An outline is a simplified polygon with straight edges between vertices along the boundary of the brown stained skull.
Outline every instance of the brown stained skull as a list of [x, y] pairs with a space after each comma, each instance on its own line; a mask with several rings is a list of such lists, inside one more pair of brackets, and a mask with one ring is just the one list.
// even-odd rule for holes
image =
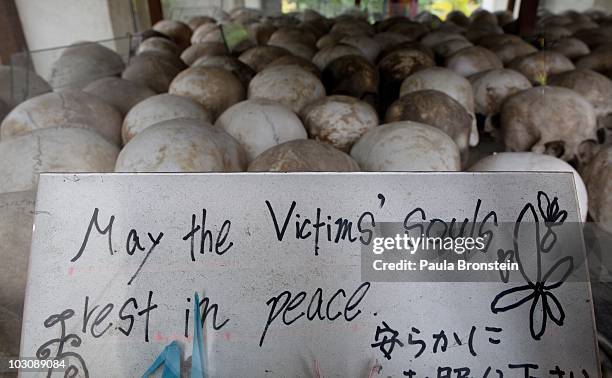
[[350, 55], [341, 57], [329, 63], [322, 73], [322, 80], [328, 95], [336, 94], [341, 95], [347, 95], [361, 99], [373, 104], [376, 100], [379, 83], [379, 75], [376, 69], [365, 57], [356, 55]]
[[435, 63], [432, 57], [420, 50], [415, 48], [401, 48], [393, 51], [383, 57], [378, 64], [381, 82], [381, 88], [385, 88], [383, 92], [381, 89], [381, 100], [383, 106], [391, 103], [394, 99], [398, 97], [399, 87], [404, 79], [417, 71], [425, 68], [434, 67]]
[[187, 25], [179, 21], [171, 20], [162, 20], [153, 25], [153, 29], [166, 35], [172, 38], [177, 44], [183, 50], [189, 46], [192, 33], [191, 28]]
[[359, 171], [360, 167], [353, 158], [347, 154], [325, 143], [310, 139], [300, 139], [286, 142], [270, 148], [259, 155], [248, 167], [248, 172], [320, 172], [324, 171], [339, 172], [350, 172]]
[[549, 86], [542, 86], [526, 90], [511, 97], [503, 104], [501, 114], [501, 128], [504, 141], [507, 151], [530, 151], [552, 155], [564, 160], [582, 164], [588, 161], [592, 155], [596, 139], [597, 118], [594, 108], [586, 99], [576, 92], [565, 88]]
[[429, 125], [441, 130], [451, 137], [458, 147], [461, 154], [461, 159], [463, 164], [467, 163], [469, 150], [469, 139], [472, 120], [465, 108], [458, 102], [446, 94], [436, 90], [424, 90], [409, 93], [401, 97], [392, 104], [387, 110], [385, 119], [385, 123], [390, 123], [400, 121], [412, 121]]
[[468, 79], [455, 73], [448, 69], [440, 67], [431, 67], [417, 72], [405, 79], [400, 88], [400, 97], [412, 92], [429, 89], [443, 92], [461, 104], [468, 113], [472, 121], [472, 126], [470, 136], [469, 144], [473, 147], [479, 144], [479, 136], [476, 119], [474, 112], [474, 99], [472, 86]]

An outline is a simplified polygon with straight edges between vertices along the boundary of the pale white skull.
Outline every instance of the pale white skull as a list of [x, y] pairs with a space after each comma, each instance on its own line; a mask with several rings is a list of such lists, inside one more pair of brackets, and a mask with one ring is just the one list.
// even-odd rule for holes
[[254, 99], [240, 102], [227, 109], [216, 121], [215, 126], [224, 130], [238, 141], [244, 147], [249, 162], [256, 158], [261, 153], [269, 148], [287, 141], [307, 138], [307, 133], [298, 116], [289, 108], [279, 103], [263, 99]]
[[117, 158], [115, 172], [228, 172], [243, 171], [247, 165], [244, 151], [237, 141], [223, 130], [200, 120], [181, 118], [161, 122], [147, 128], [132, 138], [124, 147]]
[[351, 155], [364, 171], [459, 171], [461, 167], [460, 154], [459, 149], [451, 137], [442, 131], [431, 126], [411, 121], [401, 121], [382, 125], [372, 129], [362, 136], [351, 150]]
[[173, 79], [169, 88], [168, 93], [190, 98], [202, 104], [215, 118], [232, 105], [244, 99], [246, 91], [239, 79], [232, 73], [224, 69], [215, 67], [205, 67], [200, 66], [189, 68], [183, 71]]
[[121, 145], [121, 130], [122, 116], [120, 112], [97, 96], [75, 89], [65, 89], [60, 91], [52, 92], [34, 97], [20, 104], [11, 111], [2, 122], [0, 131], [2, 140], [27, 134], [35, 130], [57, 127], [72, 127], [93, 130], [117, 145]]
[[510, 69], [494, 69], [469, 77], [473, 88], [476, 113], [486, 116], [485, 125], [485, 131], [495, 134], [496, 124], [491, 118], [500, 113], [503, 102], [512, 95], [532, 87], [528, 79], [518, 72]]
[[160, 122], [180, 118], [187, 118], [200, 120], [206, 123], [212, 123], [213, 119], [212, 114], [198, 102], [189, 98], [170, 94], [161, 94], [149, 98], [139, 103], [130, 110], [124, 119], [122, 129], [122, 139], [125, 144], [137, 134], [143, 131], [148, 127]]

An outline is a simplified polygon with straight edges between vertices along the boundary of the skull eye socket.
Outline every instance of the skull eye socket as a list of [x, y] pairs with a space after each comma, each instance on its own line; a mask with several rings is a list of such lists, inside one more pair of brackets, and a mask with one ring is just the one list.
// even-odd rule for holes
[[564, 155], [565, 151], [565, 147], [563, 141], [553, 141], [545, 144], [545, 154], [554, 156], [558, 158], [562, 157]]
[[606, 140], [606, 135], [607, 133], [605, 128], [599, 128], [597, 131], [597, 139], [599, 144], [604, 144]]

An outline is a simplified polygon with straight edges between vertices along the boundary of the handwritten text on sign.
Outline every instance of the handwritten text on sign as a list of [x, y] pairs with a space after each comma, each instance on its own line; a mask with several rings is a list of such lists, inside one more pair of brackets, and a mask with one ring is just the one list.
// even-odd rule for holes
[[[181, 346], [188, 359], [193, 337], [194, 292], [199, 292], [204, 345], [202, 365], [210, 377], [306, 376], [349, 377], [385, 376], [438, 377], [499, 377], [559, 376], [594, 377], [598, 375], [593, 319], [588, 285], [584, 281], [547, 283], [539, 265], [537, 279], [525, 275], [526, 282], [398, 282], [362, 281], [360, 255], [381, 222], [435, 221], [457, 226], [486, 222], [546, 222], [554, 210], [568, 222], [577, 222], [572, 174], [432, 174], [388, 173], [370, 174], [42, 175], [40, 180], [22, 339], [22, 355], [43, 358], [70, 357], [72, 373], [82, 376], [141, 376], [169, 344]], [[584, 265], [561, 259], [549, 272], [586, 276]], [[521, 251], [524, 266], [529, 254], [540, 253], [539, 246], [532, 251]]]

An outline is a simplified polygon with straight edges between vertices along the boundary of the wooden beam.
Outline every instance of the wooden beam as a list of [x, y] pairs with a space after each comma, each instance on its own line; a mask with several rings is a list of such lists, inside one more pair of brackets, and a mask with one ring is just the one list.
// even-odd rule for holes
[[539, 0], [522, 0], [520, 7], [518, 21], [518, 34], [523, 37], [530, 36], [534, 34], [535, 30], [535, 26], [537, 18], [537, 12], [539, 4]]
[[161, 4], [161, 0], [147, 0], [148, 2], [148, 6], [151, 23], [151, 25], [153, 25], [159, 21], [164, 19], [162, 6]]
[[0, 63], [7, 65], [11, 65], [11, 56], [16, 53], [22, 52], [27, 50], [27, 45], [24, 36], [21, 24], [15, 4], [15, 0], [0, 0], [0, 35], [2, 39], [2, 43], [0, 43]]

